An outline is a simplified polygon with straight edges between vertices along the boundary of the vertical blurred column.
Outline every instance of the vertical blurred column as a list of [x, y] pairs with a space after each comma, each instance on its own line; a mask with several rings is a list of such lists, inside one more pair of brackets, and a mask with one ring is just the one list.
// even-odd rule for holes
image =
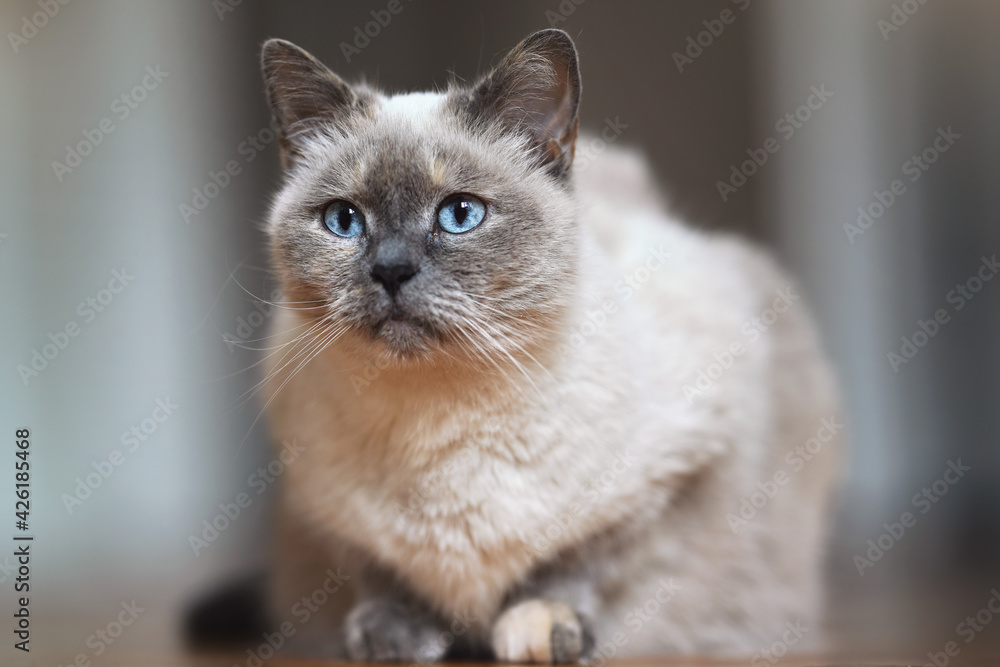
[[[259, 242], [255, 224], [262, 211], [261, 184], [274, 149], [251, 167], [239, 150], [242, 141], [268, 122], [259, 93], [256, 49], [238, 5], [220, 15], [214, 3], [104, 2], [43, 3], [58, 10], [45, 17], [36, 1], [3, 4], [3, 27], [25, 38], [15, 46], [5, 37], [0, 53], [5, 100], [0, 109], [4, 149], [0, 162], [4, 210], [0, 241], [4, 324], [0, 340], [3, 429], [22, 423], [32, 428], [35, 463], [33, 515], [39, 538], [34, 566], [39, 616], [82, 613], [98, 618], [133, 597], [149, 611], [124, 642], [152, 633], [163, 637], [177, 607], [201, 581], [260, 560], [258, 523], [246, 518], [196, 557], [188, 539], [243, 487], [261, 457], [259, 430], [249, 431], [256, 409], [236, 410], [240, 394], [255, 381], [253, 372], [225, 379], [257, 358], [232, 356], [222, 336], [254, 304], [229, 277]], [[182, 210], [214, 181], [217, 194], [189, 220]], [[220, 177], [233, 159], [246, 168]]]
[[[981, 583], [962, 582], [955, 569], [997, 541], [989, 517], [995, 501], [996, 424], [996, 304], [1000, 302], [995, 286], [983, 285], [981, 295], [959, 307], [950, 290], [976, 276], [982, 260], [997, 251], [996, 201], [997, 143], [996, 8], [988, 3], [848, 2], [829, 3], [776, 0], [763, 5], [757, 36], [762, 96], [756, 111], [764, 128], [801, 105], [810, 86], [825, 84], [835, 95], [782, 149], [764, 183], [764, 219], [771, 221], [780, 249], [801, 278], [819, 318], [824, 337], [841, 370], [853, 430], [842, 537], [833, 554], [833, 567], [859, 596], [850, 601], [855, 646], [863, 646], [866, 631], [879, 646], [891, 646], [893, 632], [904, 632], [919, 645], [922, 627], [949, 627], [953, 617], [985, 591]], [[908, 509], [920, 522], [862, 577], [851, 561]], [[959, 456], [975, 470], [943, 499], [927, 502], [927, 514], [911, 499], [928, 489]], [[858, 612], [895, 604], [877, 620]], [[971, 583], [970, 600], [962, 601], [963, 583]]]
[[[892, 330], [893, 297], [910, 279], [892, 249], [892, 240], [872, 233], [849, 239], [843, 224], [855, 222], [857, 207], [866, 205], [887, 178], [895, 160], [894, 143], [910, 123], [906, 116], [894, 114], [889, 97], [907, 97], [907, 81], [894, 81], [892, 90], [885, 87], [886, 63], [876, 50], [883, 44], [875, 26], [876, 10], [862, 2], [805, 3], [776, 0], [761, 6], [757, 30], [760, 94], [755, 110], [762, 133], [775, 133], [775, 124], [784, 119], [784, 133], [793, 132], [763, 177], [763, 218], [767, 220], [784, 261], [798, 275], [819, 323], [825, 345], [835, 359], [840, 370], [852, 432], [848, 502], [867, 511], [850, 514], [862, 523], [874, 523], [902, 483], [905, 469], [898, 465], [903, 453], [899, 409], [899, 388], [886, 364], [880, 331]], [[810, 118], [804, 112], [790, 122], [785, 118], [807, 103], [813, 87], [825, 87], [832, 95]], [[894, 219], [902, 212], [895, 208], [885, 214]]]

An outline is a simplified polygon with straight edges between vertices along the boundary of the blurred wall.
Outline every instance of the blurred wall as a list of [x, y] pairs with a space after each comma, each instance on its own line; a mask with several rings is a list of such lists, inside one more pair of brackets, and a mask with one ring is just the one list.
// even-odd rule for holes
[[[856, 646], [887, 646], [895, 640], [938, 648], [954, 636], [956, 623], [981, 609], [997, 580], [1000, 491], [998, 483], [996, 403], [1000, 396], [996, 371], [1000, 290], [988, 280], [980, 283], [1000, 245], [994, 182], [998, 176], [997, 71], [1000, 55], [996, 39], [1000, 7], [992, 3], [780, 2], [764, 4], [755, 24], [755, 73], [759, 82], [758, 133], [800, 104], [811, 85], [826, 85], [834, 96], [801, 129], [762, 178], [761, 214], [784, 261], [802, 279], [842, 377], [854, 437], [839, 534], [831, 554], [838, 627]], [[882, 537], [909, 510], [917, 523], [899, 540]], [[936, 485], [954, 461], [970, 469], [956, 485]], [[879, 539], [892, 546], [871, 567], [859, 562]], [[971, 649], [984, 651], [999, 634], [986, 628]]]
[[[256, 433], [236, 456], [256, 410], [236, 410], [242, 392], [253, 384], [251, 377], [226, 378], [251, 364], [230, 354], [219, 336], [252, 307], [252, 299], [233, 285], [230, 272], [259, 246], [253, 226], [262, 209], [264, 183], [251, 173], [236, 179], [189, 224], [179, 211], [235, 153], [246, 134], [267, 122], [261, 104], [248, 114], [241, 100], [256, 100], [255, 46], [220, 22], [209, 4], [120, 2], [62, 4], [49, 19], [33, 1], [3, 4], [4, 31], [28, 36], [26, 43], [4, 41], [0, 63], [3, 80], [3, 215], [0, 270], [5, 319], [0, 338], [5, 370], [0, 381], [5, 429], [31, 428], [33, 445], [34, 610], [48, 618], [83, 613], [112, 619], [121, 602], [135, 599], [148, 611], [122, 641], [139, 642], [149, 635], [163, 642], [177, 609], [199, 584], [261, 557], [246, 548], [250, 538], [260, 547], [261, 523], [249, 517], [232, 526], [213, 548], [196, 556], [187, 539], [233, 495], [263, 454]], [[60, 643], [55, 631], [36, 630], [36, 642], [49, 648]], [[66, 638], [70, 650], [83, 649], [86, 633]]]

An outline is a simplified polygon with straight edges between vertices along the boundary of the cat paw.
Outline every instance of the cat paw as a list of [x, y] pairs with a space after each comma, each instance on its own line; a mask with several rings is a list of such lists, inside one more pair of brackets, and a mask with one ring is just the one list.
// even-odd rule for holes
[[573, 663], [587, 660], [594, 646], [594, 638], [588, 623], [571, 607], [566, 604], [539, 599], [531, 599], [517, 604], [505, 610], [494, 624], [492, 632], [492, 648], [498, 661], [520, 663]]
[[377, 661], [381, 662], [404, 661], [427, 663], [442, 660], [448, 648], [442, 637], [442, 631], [432, 620], [392, 600], [376, 599], [363, 601], [351, 611], [344, 623], [348, 656], [355, 661]]

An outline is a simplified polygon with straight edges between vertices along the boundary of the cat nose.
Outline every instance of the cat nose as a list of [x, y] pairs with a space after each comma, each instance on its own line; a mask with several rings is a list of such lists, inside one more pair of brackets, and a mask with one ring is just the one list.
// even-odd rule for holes
[[381, 283], [390, 296], [395, 296], [402, 284], [414, 276], [418, 271], [417, 265], [407, 260], [391, 260], [384, 262], [376, 262], [371, 272], [372, 279], [376, 282]]

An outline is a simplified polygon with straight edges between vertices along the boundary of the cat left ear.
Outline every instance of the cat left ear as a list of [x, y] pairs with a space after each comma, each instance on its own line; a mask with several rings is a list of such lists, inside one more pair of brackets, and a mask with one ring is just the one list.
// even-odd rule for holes
[[360, 104], [359, 97], [345, 82], [309, 53], [288, 41], [270, 38], [262, 47], [262, 69], [268, 101], [278, 129], [284, 163], [301, 155], [307, 135], [316, 133], [321, 127], [335, 123], [338, 118]]
[[557, 175], [566, 176], [573, 161], [578, 125], [578, 112], [581, 90], [577, 51], [569, 35], [559, 29], [548, 29], [534, 33], [511, 50], [497, 67], [475, 86], [468, 100], [468, 110], [477, 120], [498, 121], [506, 131], [517, 132], [528, 136], [541, 164], [546, 165]]

